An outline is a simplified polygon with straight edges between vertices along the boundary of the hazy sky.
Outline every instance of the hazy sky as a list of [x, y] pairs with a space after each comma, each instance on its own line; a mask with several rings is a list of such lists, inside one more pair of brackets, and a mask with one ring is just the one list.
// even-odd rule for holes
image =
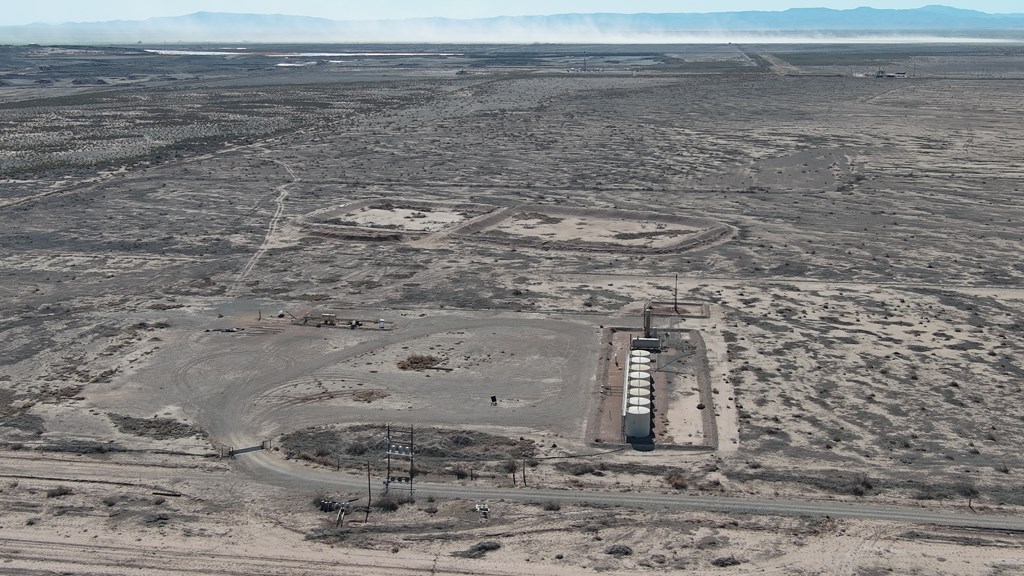
[[458, 18], [472, 18], [489, 16], [591, 12], [713, 12], [743, 10], [779, 10], [796, 7], [826, 7], [844, 9], [867, 5], [877, 8], [916, 8], [926, 4], [940, 4], [989, 12], [1017, 13], [1024, 12], [1024, 3], [1020, 0], [718, 0], [711, 2], [704, 0], [514, 0], [498, 1], [476, 0], [285, 0], [3, 0], [0, 12], [0, 26], [38, 22], [62, 22], [116, 20], [139, 20], [155, 16], [175, 16], [200, 11], [266, 13], [317, 16], [335, 19], [388, 19], [431, 16]]

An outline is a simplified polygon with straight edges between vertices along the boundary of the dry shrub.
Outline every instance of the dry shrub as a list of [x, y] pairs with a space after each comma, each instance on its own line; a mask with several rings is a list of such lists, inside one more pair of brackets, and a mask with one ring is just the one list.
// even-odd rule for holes
[[686, 489], [688, 486], [688, 481], [681, 473], [673, 472], [666, 475], [664, 479], [667, 484], [674, 489], [679, 490]]
[[697, 490], [702, 491], [722, 491], [723, 489], [721, 483], [718, 479], [714, 479], [706, 482], [701, 482], [696, 486]]
[[397, 363], [398, 368], [404, 370], [423, 370], [437, 365], [441, 360], [440, 358], [430, 355], [413, 354]]
[[352, 396], [355, 401], [367, 403], [371, 403], [377, 400], [385, 398], [391, 395], [387, 392], [382, 390], [359, 390], [354, 392]]
[[483, 541], [474, 545], [465, 551], [453, 552], [452, 555], [457, 557], [470, 558], [482, 558], [487, 552], [499, 549], [501, 546], [498, 542], [490, 541]]
[[400, 507], [400, 503], [396, 497], [390, 495], [386, 496], [380, 497], [373, 501], [373, 507], [385, 512], [392, 512], [397, 511]]
[[626, 556], [633, 555], [633, 550], [629, 546], [622, 544], [617, 544], [609, 547], [605, 550], [605, 553], [620, 558]]
[[61, 497], [72, 494], [73, 492], [70, 487], [64, 486], [60, 486], [46, 490], [46, 498], [54, 498]]
[[325, 456], [318, 455], [307, 451], [298, 453], [297, 458], [313, 462], [325, 466], [336, 466], [337, 461]]
[[580, 476], [588, 474], [593, 474], [598, 470], [594, 465], [587, 462], [560, 462], [555, 465], [556, 469], [562, 472], [570, 474], [574, 476]]
[[393, 512], [398, 510], [402, 505], [406, 504], [415, 503], [415, 499], [407, 493], [388, 493], [375, 498], [372, 503], [373, 507], [385, 512]]

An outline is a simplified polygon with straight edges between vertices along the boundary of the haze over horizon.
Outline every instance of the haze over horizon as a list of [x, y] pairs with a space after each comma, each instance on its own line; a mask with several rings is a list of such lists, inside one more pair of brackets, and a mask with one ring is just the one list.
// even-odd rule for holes
[[[337, 19], [314, 15], [278, 14], [201, 11], [179, 16], [55, 24], [0, 25], [0, 42], [8, 44], [164, 44], [207, 42], [258, 43], [408, 43], [444, 44], [461, 43], [662, 44], [852, 42], [955, 42], [1024, 41], [1024, 14], [995, 14], [936, 5], [910, 9], [846, 8], [805, 8], [779, 11], [683, 12], [561, 12], [549, 15], [502, 16], [468, 18], [412, 17], [400, 12], [378, 20]], [[552, 5], [564, 7], [577, 3], [565, 0]], [[658, 2], [642, 2], [631, 7], [649, 6]]]
[[[719, 0], [710, 11], [707, 3], [689, 0], [525, 0], [514, 3], [461, 0], [394, 0], [375, 4], [344, 1], [300, 0], [285, 2], [278, 0], [184, 0], [173, 2], [140, 2], [128, 0], [98, 0], [86, 3], [75, 0], [43, 0], [7, 6], [0, 13], [0, 27], [40, 23], [103, 22], [118, 20], [143, 20], [156, 17], [173, 17], [199, 12], [216, 12], [320, 17], [335, 20], [384, 20], [437, 17], [459, 19], [589, 13], [635, 14], [640, 13], [716, 13], [742, 11], [781, 11], [794, 8], [816, 8], [849, 9], [864, 7], [880, 9], [914, 9], [928, 5], [927, 0], [825, 0]], [[974, 10], [994, 14], [1023, 12], [1024, 8], [1018, 0], [946, 0], [932, 3], [955, 8]]]

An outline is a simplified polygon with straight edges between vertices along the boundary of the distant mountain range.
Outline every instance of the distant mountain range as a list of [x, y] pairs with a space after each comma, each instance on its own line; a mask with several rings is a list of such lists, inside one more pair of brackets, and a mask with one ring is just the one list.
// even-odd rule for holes
[[378, 21], [342, 21], [300, 16], [200, 12], [184, 16], [152, 18], [148, 20], [28, 25], [0, 27], [0, 44], [52, 43], [71, 44], [92, 44], [222, 42], [283, 43], [412, 42], [533, 42], [670, 41], [674, 39], [726, 37], [739, 33], [770, 36], [781, 34], [834, 37], [850, 33], [916, 36], [927, 32], [949, 35], [1003, 31], [1024, 32], [1024, 14], [994, 14], [935, 5], [906, 10], [863, 8], [840, 10], [824, 8], [801, 8], [776, 12], [760, 11], [705, 13], [628, 14], [597, 13], [485, 18], [465, 20], [430, 18]]

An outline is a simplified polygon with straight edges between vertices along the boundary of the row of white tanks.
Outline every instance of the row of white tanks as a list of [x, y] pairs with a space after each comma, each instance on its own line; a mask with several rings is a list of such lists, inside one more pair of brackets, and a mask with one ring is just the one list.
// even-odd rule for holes
[[652, 417], [652, 392], [653, 378], [651, 372], [651, 353], [646, 350], [632, 350], [627, 358], [626, 369], [624, 403], [623, 411], [625, 436], [633, 438], [645, 438], [651, 435]]

